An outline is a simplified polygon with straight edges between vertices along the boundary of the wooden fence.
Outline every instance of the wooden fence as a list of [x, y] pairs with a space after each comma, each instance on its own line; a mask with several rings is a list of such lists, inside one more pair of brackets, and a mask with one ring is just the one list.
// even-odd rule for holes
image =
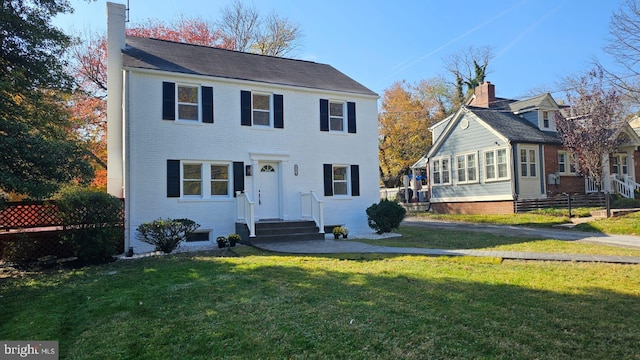
[[[520, 200], [514, 201], [514, 209], [515, 213], [519, 213], [548, 208], [568, 208], [569, 204], [569, 198], [565, 195], [557, 195], [557, 196], [545, 199]], [[592, 194], [577, 194], [571, 195], [571, 208], [580, 207], [601, 207], [605, 205], [605, 199], [603, 193], [596, 193]]]
[[[4, 208], [0, 208], [0, 259], [4, 258], [4, 251], [8, 243], [18, 241], [27, 242], [36, 247], [37, 256], [54, 255], [60, 258], [71, 256], [71, 250], [62, 240], [65, 233], [72, 230], [65, 229], [55, 201], [24, 201], [22, 202], [8, 202]], [[124, 206], [120, 215], [122, 220], [119, 225], [123, 230], [123, 235], [116, 250], [119, 254], [124, 252]]]

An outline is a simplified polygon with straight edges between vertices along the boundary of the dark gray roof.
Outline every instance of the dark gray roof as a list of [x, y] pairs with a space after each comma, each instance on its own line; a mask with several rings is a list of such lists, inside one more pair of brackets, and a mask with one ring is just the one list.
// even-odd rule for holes
[[127, 36], [126, 41], [126, 48], [122, 51], [124, 57], [123, 62], [125, 67], [148, 69], [242, 80], [309, 88], [378, 96], [374, 92], [329, 65], [306, 61], [260, 55], [215, 48], [160, 40]]
[[526, 143], [545, 143], [560, 144], [561, 142], [555, 133], [541, 131], [526, 120], [508, 111], [475, 107], [470, 106], [465, 107], [477, 116], [496, 131], [503, 135], [509, 140], [513, 142]]
[[530, 110], [534, 109], [539, 108], [547, 96], [549, 94], [542, 94], [531, 98], [514, 102], [509, 104], [508, 107], [512, 112], [516, 112], [526, 110]]

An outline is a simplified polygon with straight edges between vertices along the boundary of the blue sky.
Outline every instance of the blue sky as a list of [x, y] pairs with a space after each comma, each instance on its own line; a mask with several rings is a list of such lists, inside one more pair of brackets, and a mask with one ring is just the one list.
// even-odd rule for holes
[[[564, 76], [581, 73], [589, 68], [592, 60], [596, 57], [606, 65], [610, 60], [602, 48], [607, 43], [609, 22], [612, 11], [619, 11], [621, 0], [477, 0], [381, 1], [321, 0], [256, 0], [251, 2], [263, 15], [274, 12], [300, 24], [304, 33], [302, 44], [293, 57], [331, 65], [382, 96], [384, 90], [396, 81], [405, 80], [412, 83], [438, 76], [450, 77], [444, 67], [443, 58], [471, 46], [492, 46], [495, 57], [490, 63], [487, 79], [496, 85], [496, 96], [510, 98], [522, 98], [533, 90], [542, 88], [557, 89], [556, 82]], [[171, 22], [181, 16], [216, 21], [220, 11], [233, 0], [130, 0], [130, 18], [132, 26], [150, 19]], [[70, 0], [75, 13], [57, 18], [53, 24], [69, 32], [104, 33], [106, 28], [106, 1]], [[554, 96], [563, 97], [559, 91]]]

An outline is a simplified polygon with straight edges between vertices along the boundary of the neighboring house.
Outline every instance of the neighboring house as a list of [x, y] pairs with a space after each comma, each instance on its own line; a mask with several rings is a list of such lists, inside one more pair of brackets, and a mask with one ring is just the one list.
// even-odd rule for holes
[[[494, 85], [486, 81], [477, 88], [467, 105], [461, 107], [456, 113], [431, 127], [434, 143], [426, 157], [428, 162], [431, 207], [437, 212], [470, 213], [513, 213], [515, 200], [526, 200], [545, 199], [562, 193], [581, 194], [597, 191], [586, 177], [576, 175], [575, 163], [562, 145], [557, 134], [554, 113], [562, 109], [548, 93], [521, 101], [496, 98]], [[628, 125], [623, 132], [626, 141], [617, 152], [609, 157], [611, 162], [603, 182], [604, 189], [632, 196], [640, 175], [638, 167], [640, 138]]]
[[262, 220], [285, 221], [308, 219], [314, 220], [321, 235], [328, 224], [344, 224], [355, 234], [369, 232], [365, 209], [379, 201], [377, 117], [377, 94], [330, 66], [313, 62], [272, 57], [152, 39], [125, 36], [125, 5], [108, 3], [108, 192], [125, 200], [125, 246], [134, 248], [135, 252], [151, 250], [151, 246], [136, 240], [136, 229], [141, 223], [160, 218], [188, 218], [202, 225], [186, 246], [210, 245], [218, 237], [239, 231], [235, 224], [241, 224], [250, 238], [255, 236], [255, 224]]

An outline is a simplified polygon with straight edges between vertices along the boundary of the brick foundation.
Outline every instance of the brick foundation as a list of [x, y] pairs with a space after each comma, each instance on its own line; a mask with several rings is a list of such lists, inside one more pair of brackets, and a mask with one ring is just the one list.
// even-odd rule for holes
[[437, 213], [460, 214], [514, 214], [514, 205], [513, 201], [494, 201], [492, 202], [472, 202], [438, 203], [433, 203], [432, 206], [433, 211]]

